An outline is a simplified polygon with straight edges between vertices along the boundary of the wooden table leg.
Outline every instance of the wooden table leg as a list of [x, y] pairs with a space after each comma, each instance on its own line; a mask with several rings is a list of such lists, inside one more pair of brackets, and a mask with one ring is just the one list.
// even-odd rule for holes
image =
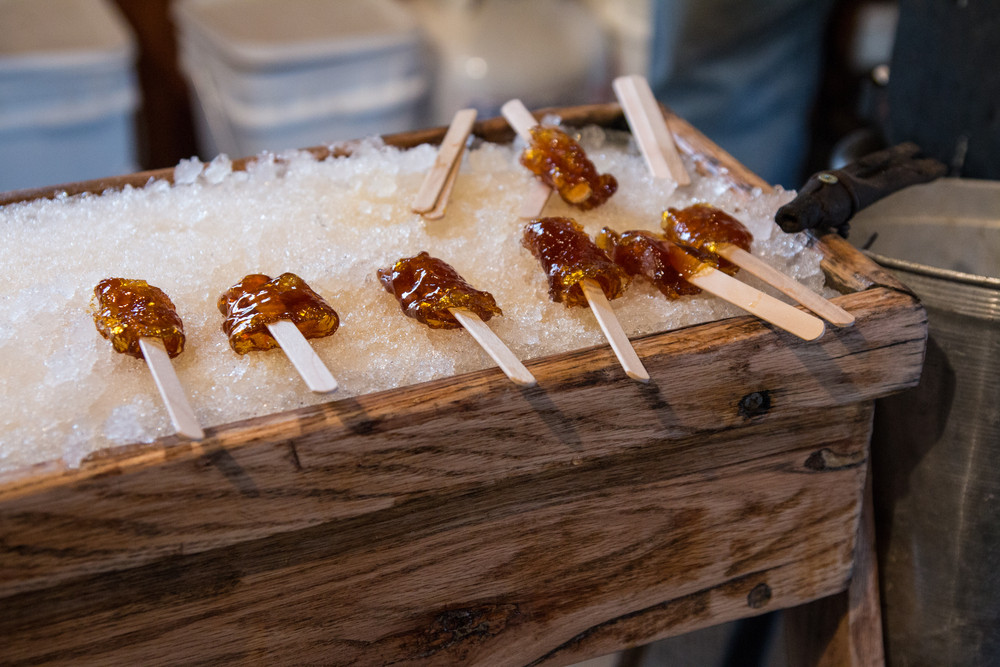
[[842, 593], [785, 611], [787, 653], [790, 667], [830, 667], [848, 665], [855, 667], [877, 667], [885, 664], [883, 644], [872, 497], [872, 476], [869, 468], [856, 544], [854, 570], [849, 588]]

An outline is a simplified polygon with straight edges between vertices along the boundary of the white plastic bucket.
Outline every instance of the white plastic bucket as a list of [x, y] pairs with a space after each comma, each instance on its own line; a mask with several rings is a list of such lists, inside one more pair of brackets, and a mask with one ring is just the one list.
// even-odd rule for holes
[[179, 29], [181, 67], [191, 85], [202, 156], [207, 159], [220, 152], [238, 156], [324, 144], [373, 134], [409, 130], [421, 125], [420, 106], [427, 86], [418, 28], [406, 9], [392, 0], [340, 3], [328, 0], [289, 0], [278, 4], [267, 0], [182, 0], [173, 10]]
[[48, 185], [130, 173], [136, 170], [136, 145], [133, 115], [140, 100], [133, 67], [135, 41], [116, 9], [104, 0], [5, 0], [0, 18], [0, 191]]

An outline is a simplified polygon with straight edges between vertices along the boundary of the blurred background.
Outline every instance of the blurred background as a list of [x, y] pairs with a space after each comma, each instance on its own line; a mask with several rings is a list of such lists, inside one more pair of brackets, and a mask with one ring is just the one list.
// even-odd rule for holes
[[121, 0], [0, 0], [0, 192], [172, 166], [196, 154], [207, 161], [220, 152], [235, 157], [446, 124], [457, 109], [472, 106], [484, 117], [496, 115], [502, 102], [518, 96], [531, 108], [610, 101], [612, 78], [621, 74], [647, 74], [660, 99], [767, 180], [794, 188], [818, 165], [823, 166], [840, 142], [871, 123], [885, 79], [899, 12], [896, 1], [768, 0], [764, 2], [627, 0]]

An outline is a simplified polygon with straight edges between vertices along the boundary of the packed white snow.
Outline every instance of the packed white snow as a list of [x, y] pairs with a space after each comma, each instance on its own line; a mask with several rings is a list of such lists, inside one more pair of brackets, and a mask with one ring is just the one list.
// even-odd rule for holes
[[[533, 177], [517, 162], [522, 145], [474, 144], [467, 153], [444, 219], [428, 222], [409, 207], [437, 152], [430, 144], [402, 151], [371, 138], [356, 147], [352, 156], [319, 160], [304, 152], [261, 156], [244, 171], [234, 171], [224, 155], [206, 165], [194, 160], [177, 165], [174, 185], [159, 180], [141, 188], [15, 204], [0, 208], [0, 264], [5, 268], [0, 319], [0, 472], [58, 458], [73, 466], [95, 449], [152, 440], [172, 433], [170, 421], [144, 362], [116, 353], [95, 331], [90, 304], [94, 286], [105, 277], [141, 278], [167, 292], [183, 320], [188, 343], [174, 364], [200, 422], [209, 426], [489, 367], [492, 362], [466, 332], [433, 330], [407, 317], [376, 280], [376, 270], [424, 250], [452, 264], [470, 284], [492, 293], [505, 314], [489, 324], [523, 360], [605, 343], [588, 309], [569, 309], [548, 299], [546, 281], [537, 261], [521, 245], [520, 203]], [[662, 210], [707, 201], [738, 217], [755, 234], [753, 252], [817, 290], [823, 290], [819, 252], [807, 247], [805, 236], [784, 234], [772, 223], [776, 209], [791, 199], [792, 192], [746, 195], [719, 178], [695, 175], [691, 187], [654, 181], [628, 135], [590, 127], [579, 135], [598, 170], [615, 174], [620, 188], [606, 205], [581, 213], [552, 197], [544, 214], [575, 217], [592, 236], [605, 224], [617, 230], [658, 229]], [[280, 350], [238, 356], [229, 348], [215, 303], [222, 292], [250, 272], [276, 276], [288, 270], [301, 276], [339, 312], [342, 324], [336, 335], [312, 342], [341, 385], [336, 395], [312, 395]], [[612, 304], [628, 335], [641, 335], [744, 313], [712, 296], [696, 296], [670, 302], [642, 280]]]

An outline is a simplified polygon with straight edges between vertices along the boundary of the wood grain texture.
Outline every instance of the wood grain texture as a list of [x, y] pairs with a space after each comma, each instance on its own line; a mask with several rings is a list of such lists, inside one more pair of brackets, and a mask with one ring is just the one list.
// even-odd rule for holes
[[825, 259], [821, 263], [828, 285], [841, 292], [856, 292], [878, 286], [886, 287], [900, 291], [912, 293], [910, 289], [902, 283], [889, 271], [881, 267], [870, 258], [855, 249], [845, 238], [833, 233], [829, 233], [815, 239], [816, 246], [823, 254]]
[[877, 558], [877, 547], [873, 500], [872, 471], [869, 466], [867, 477], [855, 550], [854, 568], [848, 590], [849, 608], [848, 612], [852, 663], [860, 667], [880, 667], [885, 664], [885, 652], [883, 644], [883, 632]]
[[131, 455], [116, 452], [87, 461], [80, 470], [40, 474], [7, 483], [0, 494], [0, 633], [8, 640], [0, 656], [11, 661], [129, 662], [168, 650], [175, 661], [271, 660], [293, 655], [309, 661], [381, 664], [399, 659], [420, 664], [513, 664], [567, 661], [768, 609], [797, 604], [844, 589], [849, 575], [873, 398], [913, 384], [919, 371], [926, 329], [924, 312], [909, 295], [879, 288], [837, 298], [859, 321], [810, 345], [749, 318], [736, 318], [635, 340], [654, 382], [645, 387], [624, 378], [611, 351], [601, 347], [529, 363], [540, 386], [518, 390], [496, 369], [217, 428], [201, 446], [168, 439]]
[[855, 551], [854, 567], [847, 590], [785, 611], [784, 615], [787, 656], [790, 667], [838, 667], [845, 664], [854, 667], [881, 667], [885, 665], [875, 539], [875, 530], [872, 497], [872, 475], [869, 467]]
[[[666, 440], [653, 438], [532, 471], [521, 469], [488, 482], [436, 490], [419, 486], [389, 505], [381, 501], [378, 482], [419, 473], [419, 468], [386, 461], [368, 468], [368, 509], [282, 532], [254, 537], [197, 553], [174, 553], [131, 567], [88, 575], [2, 599], [1, 629], [4, 661], [124, 664], [156, 664], [155, 655], [169, 662], [273, 661], [295, 656], [297, 661], [330, 664], [528, 664], [536, 661], [559, 665], [581, 656], [827, 595], [843, 588], [852, 565], [852, 539], [840, 526], [856, 524], [871, 408], [850, 405], [748, 421], [744, 427]], [[814, 464], [822, 450], [835, 453], [844, 463], [829, 468]], [[635, 416], [656, 419], [657, 408], [644, 401]], [[539, 448], [560, 448], [555, 436], [532, 443]], [[813, 433], [810, 443], [800, 442], [803, 427]], [[442, 449], [461, 441], [445, 436]]]
[[[172, 439], [87, 460], [78, 470], [44, 472], [12, 480], [0, 489], [0, 595], [178, 553], [191, 553], [370, 511], [373, 505], [392, 505], [425, 490], [493, 483], [522, 471], [569, 464], [648, 441], [687, 437], [694, 433], [740, 427], [748, 417], [740, 401], [752, 394], [764, 395], [770, 406], [760, 420], [873, 399], [911, 385], [919, 373], [925, 334], [925, 313], [910, 296], [876, 289], [837, 299], [859, 319], [854, 328], [832, 331], [810, 345], [750, 318], [735, 318], [634, 340], [634, 345], [653, 379], [647, 389], [627, 379], [605, 346], [527, 363], [540, 385], [520, 390], [495, 369], [340, 401], [211, 429], [202, 444]], [[197, 513], [176, 510], [197, 505]]]
[[729, 179], [733, 187], [751, 194], [756, 190], [763, 192], [773, 192], [773, 187], [709, 139], [688, 122], [663, 106], [668, 126], [674, 136], [681, 151], [694, 160], [699, 173]]

